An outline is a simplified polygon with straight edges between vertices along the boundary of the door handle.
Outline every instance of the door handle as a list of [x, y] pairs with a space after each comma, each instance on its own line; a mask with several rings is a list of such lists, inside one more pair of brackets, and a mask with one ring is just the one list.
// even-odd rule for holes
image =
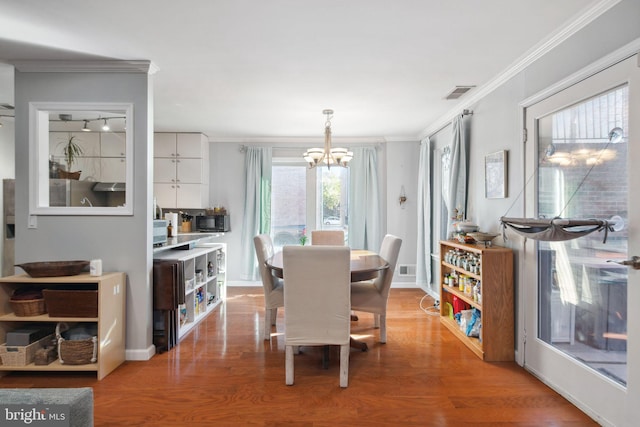
[[612, 262], [617, 264], [630, 266], [634, 269], [639, 270], [640, 268], [640, 256], [633, 256], [629, 259], [620, 261], [612, 260], [607, 260], [607, 262]]

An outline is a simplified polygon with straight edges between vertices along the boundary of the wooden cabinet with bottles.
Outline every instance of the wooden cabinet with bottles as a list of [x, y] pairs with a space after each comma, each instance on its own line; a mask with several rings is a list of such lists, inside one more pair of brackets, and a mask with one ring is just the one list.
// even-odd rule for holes
[[[514, 310], [513, 253], [511, 249], [497, 246], [486, 247], [482, 244], [465, 244], [452, 241], [440, 241], [440, 320], [446, 327], [480, 358], [486, 361], [514, 361]], [[478, 336], [468, 335], [468, 327], [461, 328], [455, 315], [461, 306], [470, 310], [475, 309], [479, 330]]]

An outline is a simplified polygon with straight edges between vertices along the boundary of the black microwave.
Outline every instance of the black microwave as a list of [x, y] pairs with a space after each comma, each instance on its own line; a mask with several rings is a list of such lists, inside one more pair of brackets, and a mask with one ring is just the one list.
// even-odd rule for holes
[[195, 216], [195, 220], [196, 230], [203, 232], [226, 232], [230, 231], [230, 215], [219, 214], [221, 215], [201, 215]]

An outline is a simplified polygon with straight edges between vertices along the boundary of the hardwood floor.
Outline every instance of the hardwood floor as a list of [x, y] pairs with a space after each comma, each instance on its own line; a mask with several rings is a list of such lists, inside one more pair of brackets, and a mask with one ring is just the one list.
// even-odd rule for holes
[[[426, 314], [419, 306], [424, 292], [414, 289], [391, 289], [389, 304], [387, 344], [377, 343], [378, 334], [370, 314], [360, 313], [359, 321], [352, 323], [352, 334], [368, 343], [368, 352], [352, 349], [350, 356], [349, 388], [339, 388], [338, 353], [332, 349], [329, 369], [322, 370], [320, 349], [306, 348], [295, 359], [295, 385], [286, 387], [284, 371], [283, 313], [279, 312], [277, 326], [270, 341], [262, 340], [263, 303], [262, 288], [232, 288], [228, 290], [227, 303], [211, 314], [174, 349], [144, 362], [127, 362], [101, 381], [97, 381], [95, 374], [13, 373], [0, 379], [1, 388], [62, 387], [93, 387], [95, 402], [95, 426], [293, 426], [470, 426], [584, 426], [597, 424], [567, 401], [514, 363], [484, 363], [440, 325], [438, 317]], [[431, 306], [434, 302], [428, 297], [422, 306]]]

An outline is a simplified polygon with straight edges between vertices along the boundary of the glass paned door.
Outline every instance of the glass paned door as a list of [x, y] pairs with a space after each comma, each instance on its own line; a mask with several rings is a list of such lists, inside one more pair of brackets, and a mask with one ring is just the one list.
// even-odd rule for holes
[[628, 86], [624, 85], [560, 110], [538, 119], [538, 167], [537, 218], [609, 219], [617, 217], [619, 231], [610, 233], [605, 244], [603, 232], [593, 233], [581, 238], [562, 242], [539, 242], [538, 249], [539, 294], [538, 311], [538, 338], [569, 356], [622, 385], [627, 383], [627, 267], [610, 261], [627, 259], [628, 237], [624, 221], [628, 216], [627, 195], [628, 191], [627, 166], [628, 139], [623, 130], [628, 128]]
[[[548, 242], [529, 239], [524, 242], [521, 267], [523, 321], [520, 333], [523, 338], [524, 367], [603, 425], [634, 425], [640, 414], [640, 375], [635, 365], [640, 359], [640, 316], [633, 303], [640, 299], [640, 271], [616, 263], [640, 254], [640, 196], [634, 187], [640, 180], [640, 168], [634, 167], [640, 160], [640, 134], [637, 127], [640, 119], [640, 74], [636, 56], [612, 66], [526, 108], [525, 118], [530, 137], [526, 146], [525, 177], [531, 180], [525, 189], [525, 216], [534, 217], [616, 220], [616, 230], [608, 234], [606, 244], [604, 232], [596, 232], [573, 240]], [[609, 134], [616, 128], [622, 129], [622, 139]]]

